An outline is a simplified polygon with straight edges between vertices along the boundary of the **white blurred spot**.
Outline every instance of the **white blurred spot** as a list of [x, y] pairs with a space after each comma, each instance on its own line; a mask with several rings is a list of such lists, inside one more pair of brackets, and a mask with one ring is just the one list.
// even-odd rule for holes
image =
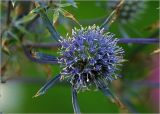
[[0, 83], [0, 112], [8, 112], [8, 113], [13, 111], [17, 111], [17, 110], [21, 109], [23, 98], [23, 91], [20, 83], [12, 82], [9, 81], [5, 83]]

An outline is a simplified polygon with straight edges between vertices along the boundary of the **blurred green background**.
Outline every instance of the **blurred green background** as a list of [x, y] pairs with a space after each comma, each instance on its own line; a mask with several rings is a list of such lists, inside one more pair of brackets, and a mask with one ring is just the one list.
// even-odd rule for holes
[[[73, 113], [72, 103], [71, 98], [71, 90], [70, 85], [65, 82], [63, 82], [50, 89], [45, 95], [36, 98], [32, 98], [35, 94], [50, 77], [54, 76], [60, 72], [59, 65], [47, 65], [31, 62], [25, 55], [21, 47], [21, 42], [16, 40], [10, 44], [7, 42], [6, 48], [10, 50], [8, 55], [2, 48], [1, 55], [1, 73], [3, 73], [3, 77], [6, 82], [0, 84], [1, 95], [0, 100], [0, 112], [11, 113]], [[149, 113], [153, 113], [158, 111], [154, 107], [158, 106], [157, 102], [153, 102], [152, 90], [157, 90], [157, 86], [153, 87], [148, 84], [144, 85], [141, 82], [148, 79], [156, 67], [153, 61], [157, 61], [160, 59], [154, 58], [155, 54], [150, 54], [159, 47], [158, 45], [152, 44], [145, 45], [141, 44], [121, 44], [125, 51], [125, 59], [127, 60], [123, 65], [121, 72], [119, 73], [123, 75], [123, 78], [119, 80], [112, 83], [111, 84], [112, 91], [118, 96], [126, 102], [126, 98], [130, 103], [126, 104], [130, 110], [130, 112]], [[159, 20], [159, 1], [145, 1], [145, 7], [144, 11], [140, 14], [135, 17], [139, 18], [133, 22], [129, 22], [125, 25], [121, 25], [125, 32], [127, 34], [132, 38], [141, 38], [158, 37], [157, 31], [160, 28], [154, 28], [150, 30], [146, 29], [146, 28], [151, 26]], [[101, 24], [104, 17], [108, 16], [113, 11], [106, 7], [108, 1], [95, 1], [76, 1], [77, 5], [77, 9], [71, 6], [63, 8], [75, 16], [75, 18], [84, 26], [96, 24], [99, 25]], [[80, 107], [82, 113], [115, 113], [124, 112], [111, 102], [101, 92], [97, 91], [88, 91], [86, 92], [82, 92], [78, 94], [78, 98]], [[34, 42], [38, 43], [47, 42], [53, 42], [49, 33], [41, 21], [34, 25], [29, 33], [25, 33], [24, 37], [26, 42]], [[73, 27], [78, 25], [70, 19], [67, 18], [61, 15], [56, 25], [55, 26], [58, 32], [64, 37], [68, 31], [69, 33]], [[5, 25], [8, 7], [8, 2], [4, 1], [1, 1], [1, 33], [3, 33], [2, 29], [3, 30], [12, 30], [12, 26]], [[118, 18], [110, 27], [109, 31], [115, 33], [117, 38], [123, 37], [119, 28], [119, 23]], [[11, 9], [10, 21], [14, 22], [18, 14], [17, 8], [21, 3], [16, 2], [15, 7]], [[58, 50], [54, 49], [37, 49], [35, 50], [56, 55]], [[53, 12], [48, 12], [48, 15], [52, 21], [53, 18]], [[10, 40], [7, 36], [1, 35], [2, 40]], [[19, 30], [15, 30], [13, 33], [19, 37]], [[27, 1], [23, 3], [23, 7], [26, 6]], [[31, 5], [30, 12], [34, 7], [34, 5]], [[20, 10], [26, 10], [23, 8]]]

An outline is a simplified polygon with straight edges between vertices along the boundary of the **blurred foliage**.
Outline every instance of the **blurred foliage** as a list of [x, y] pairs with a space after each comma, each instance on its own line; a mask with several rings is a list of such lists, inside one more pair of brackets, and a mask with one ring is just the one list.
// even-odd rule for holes
[[[1, 72], [3, 81], [12, 79], [19, 77], [29, 78], [36, 77], [36, 79], [41, 79], [46, 80], [60, 72], [59, 65], [50, 65], [35, 63], [29, 60], [24, 53], [22, 45], [26, 43], [31, 43], [56, 42], [51, 39], [50, 34], [37, 14], [37, 13], [42, 7], [38, 7], [30, 1], [18, 1], [14, 0], [10, 1], [1, 1], [0, 4], [1, 12], [0, 10], [1, 18], [0, 16], [1, 24], [1, 46], [2, 50], [1, 55]], [[112, 84], [112, 90], [127, 104], [130, 111], [144, 113], [151, 113], [155, 111], [150, 105], [150, 102], [144, 100], [149, 99], [148, 93], [146, 92], [150, 92], [149, 86], [143, 87], [139, 84], [136, 89], [134, 86], [136, 81], [144, 81], [149, 75], [152, 71], [152, 56], [155, 54], [150, 54], [159, 47], [158, 45], [128, 44], [121, 44], [125, 50], [125, 59], [128, 60], [124, 64], [121, 72], [119, 73], [124, 76], [120, 81]], [[67, 33], [71, 34], [71, 30], [74, 26], [79, 27], [79, 23], [84, 26], [90, 25], [94, 24], [101, 25], [105, 18], [112, 12], [107, 6], [107, 1], [83, 1], [65, 0], [67, 1], [55, 2], [44, 2], [46, 3], [43, 8], [45, 8], [49, 19], [55, 27], [58, 32], [64, 37]], [[71, 103], [71, 92], [68, 86], [61, 85], [57, 85], [54, 89], [50, 89], [47, 94], [41, 97], [34, 99], [32, 97], [42, 85], [44, 82], [40, 82], [36, 83], [24, 83], [21, 85], [23, 89], [25, 94], [21, 109], [10, 109], [6, 110], [0, 109], [0, 111], [10, 113], [10, 112], [21, 113], [23, 112], [30, 113], [38, 112], [45, 113], [53, 112], [58, 113], [72, 113], [73, 111]], [[142, 14], [138, 15], [138, 19], [133, 22], [129, 22], [126, 24], [120, 26], [124, 31], [130, 38], [157, 38], [159, 29], [159, 9], [157, 9], [159, 6], [159, 1], [145, 1], [146, 7]], [[82, 112], [89, 113], [107, 113], [114, 113], [121, 112], [116, 105], [113, 104], [99, 92], [90, 91], [88, 92], [79, 94], [79, 101]], [[119, 28], [119, 23], [117, 19], [112, 25], [108, 31], [115, 33], [118, 38], [123, 37], [122, 32]], [[57, 56], [57, 49], [43, 49], [39, 48], [33, 50], [43, 52]], [[118, 83], [118, 86], [115, 85]]]

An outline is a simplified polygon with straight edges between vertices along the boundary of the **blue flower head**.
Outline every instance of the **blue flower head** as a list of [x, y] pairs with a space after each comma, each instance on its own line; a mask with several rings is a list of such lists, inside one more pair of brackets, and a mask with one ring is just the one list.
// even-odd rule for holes
[[[113, 16], [109, 16], [101, 26], [102, 27], [95, 26], [95, 25], [84, 28], [76, 29], [76, 28], [72, 31], [72, 35], [70, 38], [67, 34], [66, 38], [60, 36], [56, 31], [54, 27], [47, 16], [45, 11], [41, 10], [40, 9], [39, 13], [43, 21], [54, 39], [58, 41], [58, 45], [62, 47], [59, 50], [61, 57], [56, 57], [52, 55], [40, 53], [31, 53], [28, 47], [23, 46], [24, 51], [27, 56], [33, 61], [41, 63], [46, 63], [55, 64], [59, 63], [62, 69], [60, 73], [46, 82], [35, 95], [35, 97], [45, 94], [48, 89], [52, 87], [57, 83], [58, 83], [63, 79], [67, 79], [71, 83], [72, 103], [75, 114], [80, 114], [80, 109], [78, 103], [78, 98], [77, 93], [80, 91], [88, 90], [91, 85], [95, 85], [98, 89], [114, 103], [121, 107], [119, 108], [125, 109], [125, 107], [121, 101], [110, 91], [108, 87], [108, 83], [114, 80], [119, 76], [117, 72], [123, 61], [124, 50], [121, 47], [117, 46], [117, 42], [120, 43], [142, 43], [146, 44], [155, 43], [159, 43], [159, 39], [137, 39], [123, 38], [119, 40], [113, 37], [116, 35], [109, 33], [105, 33], [102, 28], [108, 25], [109, 20], [113, 21], [114, 19], [109, 19]], [[43, 7], [43, 4], [39, 1], [40, 6]], [[128, 10], [128, 6], [124, 8]], [[129, 4], [133, 3], [130, 0]], [[133, 6], [132, 9], [136, 9]]]
[[99, 80], [105, 83], [106, 82], [111, 82], [111, 81], [116, 79], [119, 75], [116, 74], [117, 70], [119, 70], [118, 66], [120, 66], [123, 59], [124, 50], [121, 47], [117, 46], [117, 43], [118, 39], [114, 38], [114, 34], [108, 32], [108, 33], [104, 34], [103, 29], [101, 29], [97, 26], [93, 25], [85, 28], [81, 27], [80, 29], [76, 29], [72, 30], [72, 35], [71, 37], [65, 36], [68, 38], [62, 38], [62, 36], [60, 41], [62, 46], [60, 49], [61, 59], [60, 57], [58, 61], [60, 64], [62, 69], [61, 74], [61, 79], [67, 79], [72, 85], [74, 89], [78, 92], [81, 90], [83, 91], [89, 89], [90, 85], [94, 85], [98, 87], [99, 85]]

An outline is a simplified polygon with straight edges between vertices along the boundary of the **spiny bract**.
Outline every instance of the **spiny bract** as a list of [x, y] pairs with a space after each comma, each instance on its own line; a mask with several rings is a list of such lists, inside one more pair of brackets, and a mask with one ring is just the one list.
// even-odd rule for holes
[[109, 82], [115, 79], [119, 76], [116, 72], [118, 70], [118, 66], [120, 66], [123, 59], [124, 50], [121, 47], [117, 46], [117, 43], [118, 39], [114, 38], [114, 34], [110, 33], [103, 34], [103, 29], [101, 29], [97, 26], [93, 25], [85, 28], [81, 27], [80, 29], [76, 29], [72, 30], [72, 35], [71, 37], [65, 36], [68, 38], [61, 38], [60, 42], [62, 46], [60, 50], [60, 53], [63, 57], [59, 58], [59, 62], [62, 68], [61, 74], [61, 78], [67, 78], [70, 82], [76, 91], [85, 90], [89, 89], [89, 86], [95, 84], [97, 87], [98, 85], [96, 80], [106, 81]]

